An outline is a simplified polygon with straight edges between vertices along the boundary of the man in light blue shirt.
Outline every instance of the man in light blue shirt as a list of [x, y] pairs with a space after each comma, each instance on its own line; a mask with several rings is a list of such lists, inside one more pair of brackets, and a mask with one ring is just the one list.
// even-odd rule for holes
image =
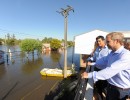
[[[92, 56], [87, 59], [87, 63], [93, 62], [90, 64], [93, 65], [94, 65], [97, 60], [102, 59], [100, 58], [107, 56], [110, 52], [110, 48], [109, 50], [105, 42], [105, 38], [102, 36], [97, 36], [96, 39], [96, 45], [98, 46], [95, 50], [92, 55], [94, 56]], [[103, 91], [105, 91], [106, 86], [107, 88], [107, 81], [105, 80], [100, 80], [95, 83], [95, 88], [96, 92], [101, 96], [102, 100], [104, 96], [102, 95]], [[96, 67], [96, 66], [93, 66], [95, 71], [99, 71], [101, 69]]]
[[[110, 48], [109, 50], [107, 46], [106, 47], [105, 38], [103, 36], [99, 36], [97, 37], [96, 38], [96, 43], [98, 47], [96, 48], [92, 55], [92, 56], [87, 59], [87, 63], [92, 62], [91, 64], [94, 65], [97, 60], [102, 58], [103, 57], [107, 56], [110, 52]], [[96, 66], [95, 65], [95, 67], [96, 67]]]
[[[109, 100], [125, 100], [126, 98], [124, 97], [129, 96], [130, 96], [130, 51], [126, 50], [122, 45], [123, 45], [123, 39], [124, 37], [122, 33], [116, 32], [111, 32], [113, 33], [109, 33], [106, 37], [107, 46], [112, 50], [110, 54], [106, 57], [104, 57], [96, 61], [95, 65], [102, 70], [97, 72], [96, 71], [92, 72], [89, 73], [85, 72], [82, 74], [82, 78], [93, 78], [94, 82], [98, 81], [99, 80], [107, 80], [109, 84], [107, 88], [107, 95], [106, 99]], [[91, 63], [88, 63], [88, 65], [91, 65]]]

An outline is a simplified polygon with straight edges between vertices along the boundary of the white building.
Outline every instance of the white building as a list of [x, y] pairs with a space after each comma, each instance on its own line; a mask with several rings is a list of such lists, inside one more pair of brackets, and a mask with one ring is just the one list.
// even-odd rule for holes
[[42, 45], [42, 49], [43, 51], [47, 51], [51, 50], [50, 43], [43, 43]]
[[[87, 32], [83, 34], [75, 36], [75, 53], [80, 54], [90, 54], [94, 48], [94, 46], [95, 40], [97, 36], [101, 35], [105, 37], [106, 37], [107, 34], [111, 32], [107, 32], [99, 30], [92, 30], [94, 31]], [[115, 32], [119, 32], [123, 33], [125, 38], [124, 37], [124, 41], [129, 42], [130, 42], [130, 31], [117, 31]]]

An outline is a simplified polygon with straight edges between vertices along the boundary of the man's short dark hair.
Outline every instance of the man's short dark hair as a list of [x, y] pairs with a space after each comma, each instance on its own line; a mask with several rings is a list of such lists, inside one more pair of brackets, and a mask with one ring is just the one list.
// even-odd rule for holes
[[96, 41], [99, 39], [105, 40], [106, 39], [102, 36], [98, 36], [97, 38], [96, 36]]

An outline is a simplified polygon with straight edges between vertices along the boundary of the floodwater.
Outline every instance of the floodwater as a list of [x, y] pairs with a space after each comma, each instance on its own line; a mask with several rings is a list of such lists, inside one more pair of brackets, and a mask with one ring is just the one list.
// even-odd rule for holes
[[[6, 52], [4, 57], [5, 63], [0, 65], [0, 100], [44, 100], [46, 95], [55, 88], [58, 83], [62, 80], [62, 78], [42, 77], [39, 72], [40, 72], [40, 70], [47, 67], [48, 68], [63, 68], [64, 64], [64, 51], [56, 52], [45, 52], [39, 55], [35, 51], [34, 56], [32, 56], [32, 53], [30, 53], [28, 59], [27, 58], [25, 53], [20, 52], [20, 48], [18, 46], [12, 47], [8, 47], [0, 46], [0, 50], [8, 51], [10, 49], [11, 53], [7, 53]], [[72, 63], [73, 61], [77, 67], [78, 65], [79, 67], [79, 55], [73, 54], [73, 48], [68, 48], [68, 54], [67, 58], [68, 66], [71, 67]], [[8, 61], [7, 58], [7, 54], [8, 54]]]

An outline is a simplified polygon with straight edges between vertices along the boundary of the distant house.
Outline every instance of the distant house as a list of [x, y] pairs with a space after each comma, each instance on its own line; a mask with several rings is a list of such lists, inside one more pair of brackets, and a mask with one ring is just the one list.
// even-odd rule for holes
[[42, 46], [42, 51], [50, 51], [51, 49], [50, 44], [48, 43], [43, 43]]
[[4, 51], [0, 50], [0, 64], [4, 63]]

